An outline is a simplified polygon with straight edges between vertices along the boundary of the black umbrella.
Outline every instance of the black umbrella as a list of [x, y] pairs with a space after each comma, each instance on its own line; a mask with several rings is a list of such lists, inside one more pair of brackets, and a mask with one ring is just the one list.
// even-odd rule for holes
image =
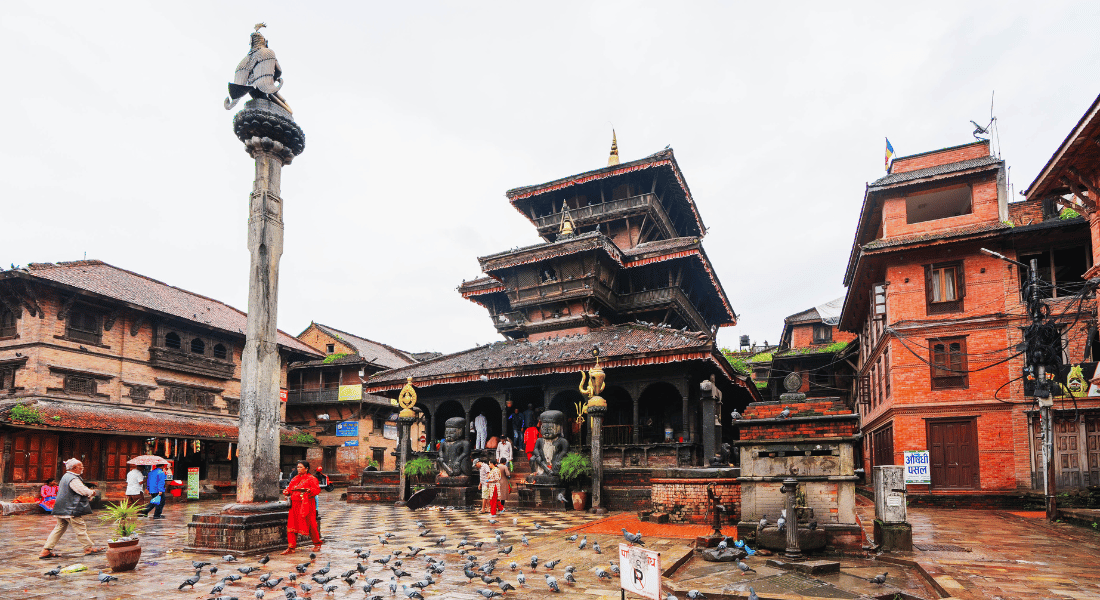
[[435, 499], [439, 492], [438, 488], [430, 487], [421, 490], [413, 494], [406, 502], [406, 507], [411, 510], [415, 510], [423, 508], [429, 505]]

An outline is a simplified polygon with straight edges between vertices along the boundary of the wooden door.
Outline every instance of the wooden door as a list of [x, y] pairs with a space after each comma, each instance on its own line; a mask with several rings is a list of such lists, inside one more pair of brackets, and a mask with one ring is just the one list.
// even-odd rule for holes
[[81, 461], [84, 465], [84, 471], [82, 478], [86, 481], [100, 480], [101, 468], [100, 452], [101, 448], [101, 438], [97, 437], [83, 436], [78, 436], [73, 439], [73, 447], [72, 456]]
[[1032, 489], [1037, 490], [1045, 490], [1044, 475], [1044, 471], [1041, 420], [1036, 414], [1031, 420], [1032, 442]]
[[931, 487], [935, 489], [945, 488], [960, 489], [975, 489], [979, 487], [979, 468], [975, 420], [970, 419], [963, 421], [929, 421], [928, 426], [928, 435], [931, 466]]
[[1080, 462], [1079, 430], [1077, 420], [1055, 420], [1054, 427], [1056, 482], [1058, 489], [1074, 489], [1082, 486], [1082, 474]]
[[57, 457], [57, 436], [52, 434], [46, 434], [34, 432], [16, 433], [12, 439], [12, 483], [35, 483], [44, 482], [47, 478], [56, 477]]
[[1085, 485], [1092, 486], [1100, 485], [1100, 417], [1091, 417], [1085, 419], [1085, 429], [1086, 457]]

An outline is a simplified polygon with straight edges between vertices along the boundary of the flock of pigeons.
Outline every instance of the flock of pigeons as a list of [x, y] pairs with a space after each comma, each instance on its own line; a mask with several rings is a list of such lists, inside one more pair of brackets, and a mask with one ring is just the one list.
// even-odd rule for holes
[[[256, 579], [254, 598], [263, 600], [266, 594], [278, 588], [288, 600], [312, 595], [315, 589], [331, 596], [341, 588], [338, 580], [352, 588], [360, 584], [366, 600], [385, 600], [384, 591], [395, 597], [399, 591], [408, 599], [424, 600], [423, 592], [441, 580], [447, 566], [445, 562], [430, 555], [421, 563], [414, 563], [425, 548], [409, 545], [407, 550], [395, 549], [371, 559], [372, 549], [357, 548], [352, 551], [357, 559], [354, 567], [342, 573], [331, 573], [332, 561], [310, 573], [308, 582], [302, 581], [316, 560], [316, 553], [309, 553], [309, 561], [294, 565], [294, 571], [279, 577], [270, 572], [259, 575]], [[494, 574], [502, 557], [480, 558], [471, 553], [481, 551], [486, 543], [481, 541], [471, 542], [465, 536], [454, 546], [463, 562], [459, 566], [469, 585], [476, 580], [489, 587], [476, 589], [487, 600], [503, 596], [506, 592], [527, 586], [527, 578], [516, 559], [498, 570], [515, 573], [515, 585]], [[237, 596], [223, 595], [227, 587], [265, 569], [271, 557], [267, 555], [258, 560], [259, 566], [240, 566], [217, 581], [208, 593], [215, 600], [240, 600]], [[572, 565], [563, 566], [560, 583], [554, 571], [562, 559], [553, 559], [541, 563], [546, 588], [553, 593], [562, 593], [563, 584], [577, 584], [578, 570]], [[216, 578], [220, 566], [205, 561], [191, 561], [196, 572], [182, 581], [176, 589], [193, 588], [201, 581], [205, 568], [211, 579]], [[596, 579], [610, 581], [621, 572], [613, 558], [606, 567], [598, 566], [592, 570]], [[503, 545], [504, 530], [494, 529], [496, 554], [507, 558], [513, 551], [515, 544]], [[449, 539], [446, 534], [435, 537], [422, 521], [417, 521], [418, 537], [434, 538], [434, 546], [442, 548]], [[756, 553], [742, 541], [726, 538], [718, 544], [718, 551], [725, 551], [731, 543], [751, 556]], [[388, 581], [368, 574], [367, 561], [380, 565], [380, 569], [392, 571]], [[574, 534], [564, 539], [583, 551], [588, 548], [588, 537]], [[622, 528], [623, 538], [632, 545], [645, 545], [641, 532], [632, 533]], [[377, 537], [383, 553], [395, 534], [387, 532]], [[526, 561], [532, 574], [540, 567], [540, 558], [535, 554]], [[103, 585], [119, 579], [100, 570], [97, 580]], [[736, 564], [742, 575], [756, 570], [739, 558]], [[705, 594], [693, 589], [686, 594], [690, 600], [706, 600]], [[887, 572], [868, 580], [879, 585], [885, 584]], [[597, 554], [603, 554], [599, 541], [594, 539], [590, 549]], [[222, 557], [223, 563], [235, 563], [239, 560], [231, 554]], [[407, 570], [420, 571], [414, 565], [423, 565], [423, 576], [415, 576]], [[45, 576], [60, 576], [59, 568], [45, 572]], [[759, 600], [755, 590], [750, 586], [749, 600]], [[527, 535], [521, 534], [520, 544], [529, 546]], [[664, 600], [680, 600], [670, 592]], [[532, 525], [536, 530], [544, 528], [536, 522]], [[761, 520], [761, 527], [767, 524], [766, 517]]]

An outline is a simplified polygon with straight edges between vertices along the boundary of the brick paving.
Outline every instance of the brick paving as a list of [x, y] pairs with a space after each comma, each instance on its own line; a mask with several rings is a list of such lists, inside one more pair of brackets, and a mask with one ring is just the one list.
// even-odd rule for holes
[[[917, 544], [951, 544], [971, 551], [920, 551], [883, 555], [880, 560], [843, 557], [841, 574], [815, 577], [787, 573], [764, 565], [764, 559], [755, 556], [749, 561], [759, 573], [742, 575], [726, 566], [691, 559], [669, 582], [682, 600], [686, 589], [711, 590], [730, 598], [746, 596], [749, 584], [764, 598], [866, 598], [902, 592], [921, 598], [937, 597], [920, 572], [922, 568], [942, 591], [966, 599], [1100, 598], [1100, 573], [1095, 570], [1095, 558], [1100, 552], [1100, 532], [1062, 524], [1049, 524], [1029, 513], [913, 508], [909, 512]], [[546, 560], [562, 559], [553, 571], [567, 596], [583, 594], [585, 598], [619, 598], [617, 581], [598, 581], [593, 570], [614, 560], [620, 526], [646, 525], [647, 546], [660, 551], [666, 568], [689, 551], [686, 526], [639, 524], [630, 514], [616, 513], [603, 520], [583, 513], [502, 513], [494, 525], [475, 511], [409, 511], [386, 505], [346, 505], [331, 495], [321, 496], [322, 531], [327, 541], [310, 573], [331, 561], [332, 573], [340, 574], [356, 566], [351, 548], [372, 549], [371, 560], [411, 544], [426, 547], [417, 559], [405, 559], [402, 568], [413, 575], [402, 578], [408, 584], [422, 577], [427, 555], [446, 561], [447, 571], [423, 596], [427, 598], [481, 599], [476, 590], [489, 586], [465, 582], [456, 545], [464, 535], [472, 542], [485, 542], [483, 549], [471, 551], [482, 561], [501, 556], [496, 574], [519, 588], [506, 597], [543, 598], [548, 593], [543, 578]], [[35, 558], [54, 521], [46, 515], [11, 516], [0, 519], [4, 543], [0, 550], [0, 598], [83, 598], [108, 600], [146, 598], [210, 599], [208, 592], [216, 582], [242, 565], [257, 566], [256, 557], [243, 557], [239, 563], [224, 563], [219, 556], [181, 552], [191, 514], [217, 509], [219, 502], [168, 505], [165, 521], [142, 521], [143, 558], [136, 571], [119, 574], [119, 581], [101, 586], [94, 575], [107, 564], [103, 555], [84, 557], [70, 532], [55, 549], [63, 556], [53, 561]], [[308, 549], [288, 557], [273, 555], [267, 567], [226, 587], [223, 595], [254, 599], [256, 581], [263, 572], [285, 577], [295, 564], [308, 559]], [[338, 580], [336, 594], [328, 595], [316, 587], [311, 598], [368, 598], [375, 593], [391, 598], [384, 583], [364, 595], [361, 576], [352, 588]], [[219, 566], [218, 578], [205, 573], [194, 591], [176, 588], [192, 572], [191, 560], [207, 560]], [[53, 580], [42, 575], [49, 568], [83, 562], [90, 570]], [[448, 541], [440, 548], [417, 535], [416, 519], [437, 533], [447, 533]], [[108, 526], [89, 518], [91, 536], [99, 544], [108, 538]], [[493, 529], [504, 531], [503, 545], [514, 545], [511, 556], [498, 555]], [[892, 574], [883, 588], [867, 584], [864, 579], [885, 570]], [[366, 575], [388, 581], [392, 573], [371, 561]], [[565, 584], [563, 568], [569, 563], [577, 567], [577, 585]], [[588, 537], [588, 548], [583, 552], [565, 538], [573, 533]], [[873, 507], [863, 504], [858, 508], [869, 533]], [[397, 534], [384, 549], [377, 536], [389, 530]], [[527, 575], [527, 586], [515, 585], [519, 569]], [[882, 562], [897, 559], [913, 561], [910, 567]], [[528, 560], [537, 553], [540, 566], [532, 572]], [[605, 551], [599, 556], [590, 548], [598, 540]], [[530, 548], [518, 543], [523, 532], [530, 538]], [[285, 597], [278, 589], [267, 593], [267, 599]], [[515, 573], [507, 566], [513, 559], [521, 565]]]

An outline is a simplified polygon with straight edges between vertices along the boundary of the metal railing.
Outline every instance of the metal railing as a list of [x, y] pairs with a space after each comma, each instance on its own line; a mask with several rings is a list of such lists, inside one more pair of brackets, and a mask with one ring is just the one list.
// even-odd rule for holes
[[334, 403], [339, 401], [339, 388], [325, 388], [327, 389], [304, 390], [289, 390], [287, 396], [288, 404]]

